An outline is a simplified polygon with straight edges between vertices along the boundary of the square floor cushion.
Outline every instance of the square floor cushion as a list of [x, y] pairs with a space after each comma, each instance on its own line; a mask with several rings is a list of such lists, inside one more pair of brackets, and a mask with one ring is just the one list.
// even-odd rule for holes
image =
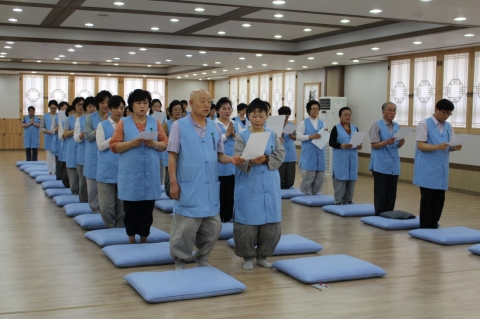
[[38, 171], [32, 171], [29, 173], [28, 174], [30, 177], [34, 179], [39, 176], [52, 176], [54, 175], [50, 175], [48, 171], [46, 170], [40, 170]]
[[[114, 245], [128, 244], [129, 243], [125, 228], [113, 228], [109, 229], [95, 230], [85, 233], [85, 237], [94, 242], [101, 247], [104, 247]], [[170, 235], [167, 233], [154, 227], [150, 227], [150, 234], [147, 241], [150, 243], [163, 242], [169, 241]], [[137, 243], [140, 242], [140, 236], [137, 235], [136, 238]]]
[[480, 255], [480, 244], [479, 244], [472, 246], [468, 248], [469, 251], [474, 254], [479, 255]]
[[50, 181], [42, 182], [41, 184], [43, 189], [57, 189], [66, 188], [61, 180], [53, 180], [55, 181]]
[[35, 178], [35, 179], [37, 183], [41, 183], [49, 181], [54, 181], [56, 180], [56, 176], [54, 175], [41, 175]]
[[443, 245], [454, 245], [465, 244], [480, 243], [480, 230], [473, 229], [462, 226], [454, 226], [456, 227], [451, 227], [436, 229], [417, 229], [413, 230], [408, 233], [412, 237], [432, 242]]
[[160, 210], [161, 210], [166, 213], [172, 213], [173, 211], [174, 200], [167, 199], [169, 200], [157, 200], [155, 203], [155, 207]]
[[227, 222], [229, 223], [222, 223], [222, 229], [218, 239], [229, 239], [233, 237], [233, 223]]
[[83, 229], [88, 230], [94, 230], [105, 229], [107, 228], [100, 214], [85, 214], [74, 217], [74, 219]]
[[65, 205], [74, 203], [78, 203], [80, 202], [79, 197], [78, 195], [59, 195], [61, 196], [57, 196], [53, 197], [54, 202], [60, 207], [64, 207]]
[[316, 194], [318, 195], [313, 195], [299, 196], [291, 198], [291, 202], [312, 207], [321, 207], [334, 204], [334, 197], [330, 195], [326, 195]]
[[403, 219], [405, 220], [385, 218], [380, 216], [371, 216], [367, 217], [360, 218], [360, 221], [368, 225], [380, 228], [386, 230], [397, 230], [414, 229], [419, 228], [419, 220], [418, 216], [413, 219]]
[[386, 275], [386, 271], [375, 265], [359, 259], [346, 255], [333, 255], [329, 256], [324, 256], [300, 258], [277, 261], [272, 264], [274, 268], [304, 283], [309, 284], [323, 282], [323, 283], [379, 277]]
[[[295, 234], [288, 234], [286, 235], [282, 235], [278, 244], [277, 245], [273, 254], [274, 256], [283, 255], [290, 255], [301, 254], [316, 253], [322, 250], [323, 248], [322, 246], [308, 239]], [[235, 247], [234, 239], [232, 238], [227, 241], [227, 242], [231, 247]]]
[[204, 298], [240, 293], [246, 289], [245, 285], [234, 278], [213, 267], [197, 267], [176, 271], [175, 270], [162, 272], [139, 272], [126, 275], [124, 278], [148, 303], [155, 303]]
[[17, 167], [24, 165], [45, 165], [48, 163], [45, 161], [18, 161], [16, 162], [16, 166], [19, 166]]
[[65, 195], [72, 195], [72, 193], [70, 189], [68, 188], [50, 188], [52, 189], [48, 189], [44, 190], [45, 194], [51, 198], [58, 196]]
[[348, 205], [333, 205], [323, 206], [322, 209], [326, 212], [334, 214], [343, 217], [354, 217], [367, 216], [371, 216], [375, 215], [374, 205], [368, 204], [350, 204]]
[[63, 207], [67, 216], [69, 217], [73, 217], [86, 214], [91, 214], [93, 213], [88, 203], [75, 203], [71, 204], [68, 204]]
[[28, 174], [29, 173], [33, 171], [47, 171], [47, 166], [45, 165], [24, 165], [19, 168], [24, 172]]
[[281, 198], [284, 199], [290, 199], [296, 197], [305, 196], [304, 192], [303, 194], [299, 189], [293, 188], [289, 188], [291, 189], [282, 189], [281, 192]]

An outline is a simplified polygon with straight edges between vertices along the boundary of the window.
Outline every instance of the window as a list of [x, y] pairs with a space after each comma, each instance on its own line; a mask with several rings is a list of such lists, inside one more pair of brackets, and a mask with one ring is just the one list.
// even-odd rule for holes
[[23, 75], [23, 115], [28, 115], [28, 106], [34, 106], [36, 110], [36, 115], [44, 115], [44, 75]]
[[141, 78], [125, 78], [124, 81], [124, 98], [127, 104], [129, 103], [127, 102], [129, 94], [135, 90], [136, 89], [143, 89], [143, 79]]
[[435, 89], [436, 85], [436, 75], [437, 59], [435, 56], [430, 57], [415, 58], [414, 90], [413, 115], [413, 125], [417, 125], [421, 120], [430, 116], [434, 112], [436, 101]]
[[249, 102], [253, 101], [254, 99], [259, 97], [259, 76], [252, 76], [251, 75], [249, 85], [250, 83], [250, 91]]
[[235, 111], [237, 106], [238, 100], [238, 78], [231, 78], [230, 81], [230, 99], [232, 103], [232, 107]]
[[[295, 119], [296, 107], [296, 88], [297, 84], [296, 77], [296, 72], [287, 72], [284, 76], [284, 101], [283, 105], [288, 106], [291, 110], [292, 114], [289, 118], [290, 120], [294, 120]], [[276, 114], [272, 113], [272, 115], [278, 115], [278, 111]]]
[[147, 91], [151, 92], [152, 99], [159, 99], [164, 107], [163, 106], [163, 110], [165, 110], [167, 106], [165, 106], [165, 79], [147, 79]]
[[93, 77], [86, 77], [76, 76], [75, 79], [75, 96], [77, 97], [81, 97], [86, 98], [91, 96], [95, 96], [95, 78]]
[[118, 78], [114, 77], [99, 77], [98, 80], [99, 85], [98, 90], [99, 92], [105, 90], [109, 92], [113, 95], [118, 95]]
[[473, 95], [473, 105], [472, 124], [472, 128], [480, 128], [480, 52], [475, 52], [474, 72]]
[[260, 92], [259, 97], [261, 100], [270, 102], [270, 75], [266, 74], [260, 76], [260, 83], [259, 90]]
[[278, 115], [278, 110], [282, 105], [283, 107], [283, 73], [277, 73], [272, 75], [272, 93], [271, 110], [271, 114], [274, 115]]
[[68, 93], [69, 84], [69, 80], [68, 76], [48, 76], [48, 85], [47, 89], [48, 93], [48, 100], [55, 100], [59, 103], [63, 101], [70, 103]]
[[456, 106], [452, 116], [448, 119], [453, 126], [456, 127], [466, 128], [467, 114], [467, 109], [468, 75], [469, 53], [460, 53], [454, 54], [445, 55], [444, 59], [443, 90], [443, 99], [449, 99]]
[[410, 72], [410, 59], [391, 61], [390, 70], [390, 101], [395, 103], [397, 106], [397, 111], [395, 119], [400, 125], [408, 125], [409, 111], [409, 106]]

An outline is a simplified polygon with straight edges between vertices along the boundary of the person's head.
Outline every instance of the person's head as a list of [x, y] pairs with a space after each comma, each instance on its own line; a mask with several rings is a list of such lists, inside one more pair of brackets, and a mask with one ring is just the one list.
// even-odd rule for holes
[[216, 113], [216, 104], [212, 102], [211, 101], [211, 105], [209, 115], [210, 118], [214, 118]]
[[95, 97], [94, 102], [94, 106], [95, 104], [96, 108], [100, 113], [105, 114], [108, 112], [109, 108], [108, 104], [109, 100], [112, 96], [112, 95], [109, 91], [103, 90], [98, 93]]
[[382, 110], [383, 118], [387, 121], [393, 121], [396, 115], [396, 111], [397, 107], [395, 103], [391, 102], [385, 102], [382, 106]]
[[197, 89], [199, 90], [192, 91], [190, 96], [190, 100], [189, 102], [192, 109], [192, 114], [199, 116], [207, 117], [209, 115], [211, 107], [211, 97], [209, 92], [203, 89]]
[[173, 121], [180, 119], [182, 116], [183, 112], [183, 108], [182, 103], [178, 100], [174, 100], [169, 104], [168, 108], [168, 112]]
[[249, 119], [254, 130], [257, 131], [263, 129], [264, 125], [268, 118], [269, 109], [266, 103], [260, 99], [256, 98], [249, 104], [247, 108], [246, 113]]
[[278, 114], [281, 115], [286, 115], [284, 123], [284, 125], [286, 125], [290, 116], [291, 116], [291, 109], [287, 106], [283, 106], [278, 109]]
[[160, 100], [158, 99], [153, 99], [151, 103], [151, 107], [149, 113], [150, 115], [154, 113], [155, 112], [161, 112], [162, 106], [162, 104]]
[[73, 106], [76, 115], [77, 114], [83, 114], [84, 110], [83, 107], [85, 100], [83, 97], [76, 97], [73, 101], [71, 105]]
[[121, 96], [116, 95], [109, 98], [108, 105], [108, 109], [110, 110], [111, 114], [111, 118], [116, 122], [121, 119], [124, 113], [125, 108], [125, 104], [126, 104], [124, 100]]
[[271, 106], [269, 102], [268, 101], [264, 101], [265, 105], [266, 104], [268, 108], [268, 113], [270, 116], [271, 112]]
[[447, 120], [452, 114], [454, 109], [454, 105], [450, 100], [446, 99], [441, 99], [436, 103], [434, 116], [438, 121], [443, 122]]
[[317, 118], [319, 115], [320, 110], [320, 106], [319, 102], [315, 100], [311, 100], [306, 104], [306, 108], [307, 112], [311, 118]]
[[91, 96], [86, 98], [83, 104], [83, 108], [86, 114], [90, 114], [96, 111], [97, 111], [97, 107], [95, 105], [95, 98]]
[[237, 112], [239, 116], [244, 117], [246, 114], [247, 104], [243, 103], [239, 103], [237, 106]]
[[75, 109], [73, 105], [71, 106], [70, 104], [66, 109], [65, 113], [67, 117], [71, 115], [74, 115], [75, 113]]
[[182, 100], [180, 101], [184, 111], [186, 111], [189, 104], [189, 102], [185, 100]]
[[224, 120], [228, 120], [229, 119], [231, 115], [233, 110], [232, 108], [231, 101], [226, 97], [222, 97], [217, 101], [216, 106], [216, 110], [218, 114], [220, 119]]
[[29, 106], [27, 110], [28, 110], [28, 113], [29, 117], [33, 117], [35, 114], [35, 107], [31, 106]]
[[139, 89], [137, 89], [130, 93], [130, 94], [128, 98], [128, 105], [130, 106], [134, 116], [141, 117], [143, 117], [147, 115], [149, 108], [150, 105], [152, 100], [150, 92], [145, 90]]
[[48, 103], [48, 108], [49, 108], [51, 113], [56, 113], [58, 109], [58, 102], [55, 100], [50, 100]]
[[342, 107], [339, 111], [339, 116], [341, 123], [349, 124], [351, 123], [351, 119], [352, 113], [350, 108], [348, 107]]
[[130, 106], [126, 106], [124, 109], [123, 117], [127, 117], [132, 115], [133, 113]]
[[64, 101], [63, 101], [61, 102], [60, 102], [58, 107], [60, 111], [61, 110], [66, 110], [69, 105], [68, 102]]

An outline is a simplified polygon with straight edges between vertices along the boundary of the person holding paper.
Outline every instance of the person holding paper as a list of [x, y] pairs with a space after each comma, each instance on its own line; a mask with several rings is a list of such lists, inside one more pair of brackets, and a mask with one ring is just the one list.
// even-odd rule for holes
[[[153, 222], [153, 212], [155, 201], [161, 196], [161, 187], [159, 177], [159, 169], [157, 152], [165, 150], [168, 140], [160, 122], [147, 115], [152, 98], [150, 92], [140, 89], [136, 89], [128, 96], [128, 105], [132, 107], [133, 115], [122, 119], [116, 125], [113, 135], [110, 140], [109, 145], [112, 152], [119, 155], [118, 174], [117, 184], [118, 188], [118, 198], [124, 201], [124, 223], [130, 244], [135, 244], [135, 235], [139, 235], [142, 243], [146, 243], [150, 232], [150, 228]], [[146, 140], [138, 138], [141, 132], [155, 132], [155, 138]]]
[[[57, 180], [61, 180], [61, 163], [59, 160], [60, 152], [62, 143], [61, 143], [59, 131], [60, 127], [63, 131], [63, 125], [61, 126], [59, 124], [59, 114], [57, 113], [52, 121], [50, 129], [52, 133], [52, 137], [51, 151], [55, 158], [55, 171]], [[65, 112], [68, 106], [68, 102], [63, 101], [59, 105], [57, 110]]]
[[352, 204], [355, 185], [358, 178], [358, 150], [361, 150], [362, 144], [353, 146], [350, 142], [353, 135], [359, 130], [355, 125], [351, 124], [351, 119], [352, 113], [350, 107], [342, 107], [339, 112], [340, 123], [333, 127], [330, 137], [329, 144], [333, 149], [333, 160], [332, 158], [333, 172], [332, 177], [334, 189], [334, 203], [337, 205], [343, 205]]
[[396, 115], [396, 105], [391, 102], [387, 102], [382, 105], [382, 110], [383, 118], [372, 124], [369, 134], [371, 143], [371, 158], [369, 168], [372, 173], [374, 180], [374, 201], [375, 213], [377, 216], [386, 211], [393, 211], [395, 206], [398, 179], [400, 172], [400, 161], [399, 150], [405, 143], [404, 139], [398, 140], [393, 137], [400, 128], [399, 124], [393, 121]]
[[54, 175], [56, 167], [55, 164], [55, 158], [51, 151], [53, 136], [54, 138], [54, 133], [52, 133], [51, 128], [52, 122], [56, 115], [58, 107], [58, 102], [55, 100], [50, 100], [48, 103], [48, 107], [50, 111], [49, 113], [45, 114], [41, 120], [40, 130], [44, 135], [44, 148], [46, 152], [47, 158], [47, 169], [50, 175]]
[[[281, 189], [289, 189], [293, 186], [295, 181], [296, 165], [297, 156], [296, 152], [295, 141], [296, 139], [294, 133], [290, 134], [282, 133], [283, 144], [286, 154], [282, 164], [279, 168], [280, 180], [280, 185]], [[279, 108], [278, 113], [280, 115], [285, 115], [284, 127], [289, 126], [293, 126], [293, 123], [287, 122], [291, 114], [291, 109], [287, 106], [283, 106]]]
[[247, 105], [244, 103], [239, 103], [237, 106], [237, 113], [238, 115], [232, 120], [234, 120], [236, 125], [239, 129], [238, 128], [238, 132], [248, 127], [249, 122], [250, 123], [247, 117], [246, 118], [246, 113]]
[[296, 139], [302, 142], [299, 166], [303, 177], [302, 182], [300, 186], [300, 190], [307, 195], [315, 195], [322, 190], [326, 165], [325, 151], [312, 143], [312, 140], [319, 139], [324, 128], [324, 122], [319, 119], [320, 103], [315, 100], [307, 102], [306, 109], [310, 117], [303, 121], [298, 125]]
[[26, 161], [38, 161], [38, 149], [40, 141], [39, 140], [40, 136], [39, 135], [39, 130], [41, 122], [40, 118], [35, 115], [35, 107], [29, 105], [28, 110], [28, 115], [24, 117], [21, 124], [24, 129], [24, 146], [26, 150]]
[[[234, 204], [235, 174], [235, 166], [232, 164], [218, 164], [218, 178], [220, 182], [220, 217], [222, 222], [230, 222], [233, 214]], [[220, 129], [222, 136], [222, 140], [224, 144], [224, 153], [229, 156], [234, 156], [234, 147], [236, 134], [235, 131], [234, 122], [229, 119], [233, 110], [231, 105], [231, 101], [226, 97], [222, 97], [217, 101], [216, 108], [218, 116], [215, 120], [215, 122]]]
[[243, 154], [249, 139], [254, 139], [257, 133], [270, 132], [270, 136], [266, 145], [264, 154], [237, 167], [235, 179], [235, 204], [234, 227], [235, 254], [245, 260], [243, 268], [249, 270], [253, 269], [253, 261], [256, 257], [256, 264], [266, 268], [272, 268], [271, 264], [267, 262], [266, 258], [272, 255], [280, 239], [281, 233], [281, 219], [282, 215], [280, 181], [278, 170], [285, 158], [285, 150], [276, 133], [263, 127], [268, 117], [268, 106], [256, 97], [247, 108], [247, 113], [251, 124], [250, 128], [244, 130], [238, 134], [235, 140], [235, 155]]
[[442, 213], [445, 199], [445, 192], [448, 188], [449, 170], [449, 153], [452, 151], [458, 151], [462, 149], [462, 145], [452, 146], [448, 144], [455, 136], [453, 128], [446, 120], [451, 116], [454, 109], [454, 104], [445, 98], [436, 103], [434, 114], [429, 118], [422, 120], [418, 125], [416, 131], [416, 140], [417, 142], [415, 155], [413, 183], [420, 187], [421, 198], [420, 205], [420, 228], [431, 228], [436, 229]]
[[220, 130], [214, 122], [207, 119], [211, 105], [211, 98], [209, 93], [201, 88], [192, 92], [190, 98], [191, 114], [186, 117], [174, 122], [170, 131], [168, 148], [169, 158], [170, 197], [174, 199], [174, 215], [171, 222], [170, 235], [170, 252], [175, 262], [175, 270], [184, 269], [186, 261], [191, 259], [194, 244], [197, 248], [194, 256], [199, 266], [209, 266], [208, 261], [209, 256], [219, 236], [222, 227], [219, 214], [220, 205], [219, 200], [218, 163], [239, 165], [243, 160], [238, 156], [231, 157], [225, 154]]
[[[163, 125], [164, 130], [168, 138], [171, 127], [175, 121], [179, 120], [182, 116], [183, 110], [181, 102], [178, 100], [173, 100], [169, 105], [166, 111], [167, 115], [170, 117]], [[168, 197], [170, 197], [170, 180], [169, 176], [168, 167], [169, 154], [166, 150], [160, 154], [163, 154], [163, 160], [165, 168], [165, 178], [164, 182], [165, 186], [165, 192]]]

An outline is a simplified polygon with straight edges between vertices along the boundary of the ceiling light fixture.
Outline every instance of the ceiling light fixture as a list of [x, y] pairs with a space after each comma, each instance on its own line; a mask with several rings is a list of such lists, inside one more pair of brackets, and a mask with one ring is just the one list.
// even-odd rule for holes
[[275, 14], [274, 17], [277, 18], [281, 18], [285, 16], [282, 14]]
[[378, 47], [374, 47], [370, 49], [376, 51], [380, 49]]
[[84, 46], [80, 45], [75, 45], [76, 48], [82, 48]]
[[273, 4], [280, 5], [285, 4], [285, 1], [277, 0], [276, 0], [272, 2]]
[[225, 69], [222, 71], [226, 72], [229, 70]]
[[238, 68], [235, 68], [235, 70], [239, 70], [241, 68], [236, 67]]
[[352, 60], [352, 62], [357, 63], [361, 61], [357, 59], [353, 59], [355, 60]]
[[12, 11], [17, 12], [21, 12], [24, 10], [20, 8], [13, 8]]
[[74, 75], [76, 73], [71, 73], [69, 74]]
[[246, 28], [251, 27], [251, 24], [245, 23], [241, 25]]
[[157, 27], [151, 27], [151, 30], [156, 31], [157, 31], [161, 28]]
[[92, 23], [85, 23], [85, 26], [89, 27], [93, 27], [95, 25]]
[[120, 58], [116, 57], [114, 57], [114, 60], [120, 60]]
[[368, 12], [375, 14], [380, 13], [383, 11], [380, 9], [373, 9]]
[[472, 37], [476, 35], [469, 33], [471, 34], [466, 34], [463, 36], [468, 37]]
[[343, 19], [339, 22], [344, 23], [350, 23], [350, 20], [346, 19]]
[[204, 75], [208, 74], [206, 72], [202, 72], [203, 76]]
[[114, 66], [118, 66], [120, 64], [116, 63], [115, 62]]
[[216, 71], [212, 71], [213, 74], [214, 72], [214, 74], [218, 72]]
[[227, 33], [224, 31], [218, 31], [217, 33], [221, 35], [223, 35]]
[[57, 57], [62, 58], [66, 57], [64, 56], [66, 55], [60, 55]]
[[173, 18], [169, 20], [172, 22], [179, 22], [179, 19]]
[[197, 76], [197, 74], [193, 74], [193, 76]]
[[139, 48], [140, 51], [147, 51], [147, 49], [145, 48]]
[[283, 35], [275, 35], [274, 37], [278, 39], [283, 37], [281, 36]]
[[252, 66], [250, 65], [248, 65], [247, 68], [252, 68]]
[[75, 49], [71, 48], [67, 50], [70, 52], [75, 52]]
[[189, 77], [189, 75], [184, 75], [184, 77]]
[[18, 20], [14, 18], [9, 18], [8, 21], [13, 22], [17, 22]]
[[221, 62], [215, 62], [215, 64], [221, 64]]
[[290, 60], [287, 62], [291, 62], [292, 63], [296, 61], [294, 60]]
[[262, 64], [262, 66], [266, 67], [268, 65], [266, 64]]
[[55, 58], [53, 59], [55, 60], [59, 60], [61, 59], [57, 57]]
[[308, 57], [308, 60], [314, 60], [314, 57]]
[[111, 62], [113, 61], [111, 60], [106, 60], [106, 62], [110, 63]]
[[422, 42], [420, 41], [414, 41], [413, 44], [418, 45], [422, 44]]
[[33, 71], [30, 73], [36, 74], [38, 72]]
[[206, 64], [201, 64], [204, 66], [208, 66], [208, 64], [204, 63]]
[[122, 6], [125, 4], [122, 2], [119, 1], [112, 3], [117, 6]]
[[206, 9], [202, 8], [198, 7], [200, 8], [195, 8], [195, 11], [200, 12], [206, 11], [204, 10]]
[[5, 58], [5, 56], [4, 55], [0, 55], [0, 58]]
[[177, 79], [181, 79], [182, 77], [181, 76], [177, 76]]
[[5, 43], [8, 44], [13, 45], [15, 43], [13, 42], [9, 41]]
[[256, 54], [257, 57], [262, 57], [264, 55], [262, 54]]
[[152, 67], [152, 65], [147, 65], [147, 67]]
[[38, 63], [39, 63], [43, 62], [40, 60], [35, 61]]
[[464, 17], [463, 17], [458, 17], [453, 20], [458, 21], [464, 21], [468, 19]]
[[303, 31], [306, 32], [310, 32], [313, 30], [310, 28], [304, 28]]
[[337, 52], [336, 55], [342, 56], [345, 54], [342, 52]]
[[128, 53], [131, 55], [135, 55], [137, 53], [132, 51]]
[[305, 69], [309, 67], [307, 66], [302, 66], [302, 68], [306, 68]]
[[287, 68], [286, 70], [291, 70], [291, 68]]
[[333, 65], [338, 65], [338, 62], [332, 62]]
[[192, 57], [192, 55], [191, 54], [187, 54], [186, 57]]
[[72, 64], [77, 64], [77, 62], [72, 62]]
[[164, 61], [168, 62], [172, 62], [172, 60], [170, 59], [168, 59]]
[[245, 60], [245, 57], [239, 57], [240, 60]]
[[206, 51], [199, 51], [200, 54], [206, 54]]
[[107, 74], [107, 76], [111, 76], [111, 74]]

